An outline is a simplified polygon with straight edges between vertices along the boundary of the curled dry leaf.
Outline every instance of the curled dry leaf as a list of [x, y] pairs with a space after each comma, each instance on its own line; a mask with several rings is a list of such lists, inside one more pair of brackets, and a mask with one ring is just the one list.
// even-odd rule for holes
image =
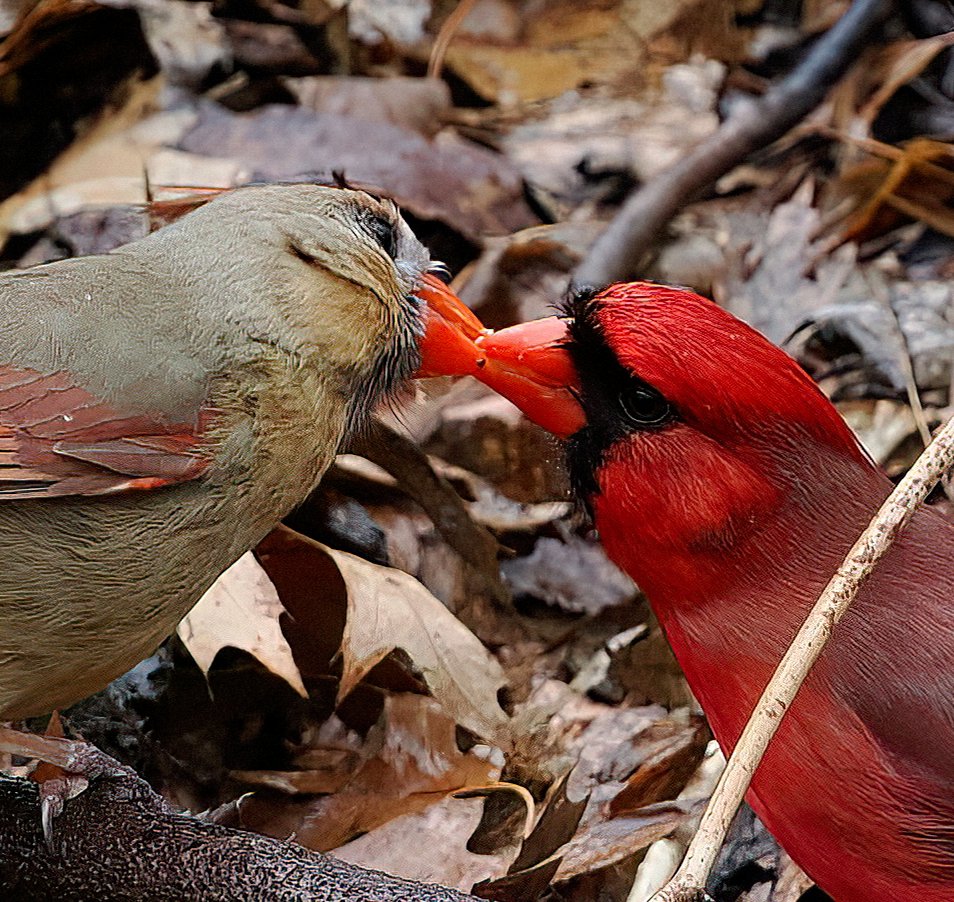
[[321, 546], [337, 566], [347, 586], [348, 600], [347, 620], [341, 647], [343, 672], [338, 695], [339, 701], [348, 695], [361, 679], [390, 652], [400, 648], [406, 653], [433, 695], [459, 724], [484, 738], [497, 738], [509, 720], [498, 701], [497, 694], [506, 682], [503, 670], [478, 639], [433, 595], [417, 580], [403, 572], [373, 564], [352, 555]]
[[[334, 793], [295, 802], [283, 796], [256, 793], [242, 805], [243, 826], [278, 836], [295, 835], [296, 841], [309, 848], [326, 852], [400, 817], [423, 811], [459, 790], [477, 788], [496, 783], [499, 776], [500, 752], [480, 744], [463, 753], [457, 745], [455, 720], [432, 698], [406, 692], [386, 695], [380, 719], [370, 730], [358, 754], [361, 759], [343, 785], [336, 787]], [[294, 792], [287, 773], [259, 772], [242, 776], [280, 789], [283, 793]], [[304, 770], [295, 778], [301, 787], [322, 780], [322, 772], [308, 776]], [[297, 759], [307, 764], [314, 749]]]
[[177, 633], [202, 671], [207, 674], [219, 650], [228, 646], [246, 651], [271, 671], [284, 679], [304, 697], [307, 693], [290, 648], [280, 628], [279, 617], [284, 609], [274, 585], [251, 553], [246, 553], [217, 579], [177, 628]]
[[694, 803], [673, 801], [646, 806], [636, 815], [593, 822], [578, 833], [564, 851], [562, 860], [555, 876], [557, 882], [568, 880], [619, 863], [646, 849], [653, 843], [669, 835], [693, 816], [699, 806]]
[[701, 717], [692, 717], [687, 725], [671, 719], [658, 722], [646, 732], [646, 757], [627, 779], [625, 787], [609, 802], [607, 812], [611, 818], [637, 814], [642, 807], [675, 797], [686, 785], [702, 761], [711, 735]]

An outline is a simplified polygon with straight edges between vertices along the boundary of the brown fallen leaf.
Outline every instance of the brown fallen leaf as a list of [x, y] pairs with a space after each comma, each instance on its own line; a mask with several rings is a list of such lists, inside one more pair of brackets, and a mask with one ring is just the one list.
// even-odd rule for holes
[[499, 876], [506, 872], [511, 854], [478, 854], [468, 849], [468, 840], [480, 822], [483, 803], [477, 800], [446, 798], [419, 812], [400, 816], [335, 850], [335, 857], [363, 867], [375, 868], [394, 875], [469, 891], [474, 883]]
[[569, 771], [549, 788], [541, 814], [529, 836], [521, 844], [519, 853], [504, 876], [485, 882], [473, 888], [472, 893], [481, 898], [500, 900], [523, 900], [538, 897], [549, 884], [561, 862], [560, 851], [572, 838], [587, 805], [588, 797], [572, 800], [566, 794]]
[[492, 483], [496, 489], [515, 501], [534, 503], [567, 499], [567, 477], [561, 466], [563, 451], [552, 438], [537, 426], [529, 422], [511, 402], [492, 394], [482, 386], [473, 387], [462, 381], [444, 397], [433, 423], [414, 437], [424, 444], [428, 453], [467, 469]]
[[497, 740], [508, 722], [508, 716], [500, 706], [497, 695], [506, 682], [503, 669], [477, 638], [433, 595], [417, 580], [403, 572], [373, 564], [351, 555], [322, 546], [337, 566], [347, 586], [348, 615], [341, 647], [343, 670], [338, 696], [339, 703], [374, 666], [396, 648], [404, 651], [432, 694], [458, 723], [482, 737]]
[[595, 822], [577, 834], [564, 851], [562, 861], [555, 877], [558, 882], [570, 879], [621, 862], [645, 849], [654, 842], [667, 836], [694, 815], [698, 806], [691, 803], [673, 801], [649, 806], [642, 809], [638, 815]]
[[350, 182], [385, 192], [414, 216], [439, 221], [475, 241], [487, 234], [503, 234], [532, 224], [536, 219], [523, 198], [523, 186], [518, 172], [506, 158], [448, 133], [431, 142], [413, 130], [387, 123], [275, 104], [241, 115], [211, 105], [201, 107], [197, 124], [180, 140], [179, 149], [198, 155], [232, 159], [255, 179], [274, 181], [305, 179], [331, 180], [334, 171], [342, 172]]
[[600, 545], [571, 535], [564, 541], [544, 536], [539, 539], [530, 555], [504, 562], [502, 569], [515, 597], [532, 597], [561, 610], [576, 614], [599, 615], [604, 609], [630, 602], [636, 597], [636, 590], [632, 580], [618, 569], [608, 558]]
[[289, 646], [280, 628], [279, 617], [284, 609], [274, 585], [251, 553], [246, 553], [217, 579], [177, 628], [177, 633], [202, 671], [207, 674], [219, 650], [228, 646], [247, 651], [272, 672], [286, 680], [303, 698], [308, 696]]
[[[648, 730], [645, 739], [650, 746], [645, 759], [627, 779], [626, 786], [609, 802], [608, 813], [611, 818], [634, 814], [647, 805], [671, 799], [682, 790], [703, 759], [711, 735], [702, 717], [693, 717], [688, 725], [672, 720], [660, 721]], [[653, 742], [653, 736], [658, 736], [658, 742]]]
[[286, 78], [281, 81], [296, 98], [301, 106], [312, 111], [328, 113], [387, 123], [409, 128], [426, 136], [436, 134], [452, 108], [449, 86], [443, 80], [398, 76], [383, 78], [332, 76], [311, 76], [298, 78]]
[[[699, 5], [698, 0], [680, 0], [668, 3], [625, 3], [602, 0], [560, 0], [548, 3], [483, 3], [478, 12], [465, 19], [447, 53], [447, 64], [480, 95], [504, 106], [556, 97], [583, 84], [633, 87], [646, 77], [648, 42], [679, 20], [684, 11]], [[729, 15], [729, 4], [709, 3], [708, 31], [716, 31], [715, 22]]]
[[856, 201], [856, 208], [840, 228], [837, 238], [843, 241], [864, 241], [885, 233], [904, 221], [917, 220], [949, 236], [954, 235], [954, 215], [949, 204], [954, 191], [954, 154], [947, 143], [918, 136], [900, 148], [874, 141], [864, 141], [862, 147], [872, 154], [871, 158], [846, 169], [835, 186], [836, 197], [846, 195]]
[[466, 469], [448, 463], [436, 457], [431, 457], [430, 462], [436, 473], [450, 482], [461, 496], [465, 498], [468, 512], [474, 521], [496, 533], [516, 532], [535, 533], [572, 512], [572, 504], [568, 501], [556, 501], [535, 503], [526, 503], [513, 500], [498, 490], [488, 481]]
[[336, 715], [332, 715], [317, 731], [306, 731], [302, 737], [302, 749], [297, 752], [294, 758], [295, 770], [278, 771], [268, 770], [234, 770], [229, 773], [232, 778], [243, 783], [266, 787], [285, 793], [289, 796], [334, 793], [346, 786], [362, 763], [364, 743]]
[[[500, 769], [500, 752], [480, 744], [463, 753], [457, 745], [455, 720], [432, 698], [409, 693], [386, 694], [378, 722], [369, 730], [359, 754], [361, 760], [347, 781], [331, 795], [303, 801], [259, 793], [242, 802], [241, 815], [245, 827], [281, 837], [294, 833], [296, 841], [312, 849], [327, 851], [403, 815], [421, 812], [458, 790], [483, 787], [497, 782]], [[287, 773], [253, 772], [244, 774], [244, 779], [277, 787], [286, 793], [295, 789]], [[311, 778], [303, 772], [293, 779], [301, 786], [316, 785], [325, 777], [317, 772]], [[311, 761], [314, 749], [305, 749], [297, 760]]]

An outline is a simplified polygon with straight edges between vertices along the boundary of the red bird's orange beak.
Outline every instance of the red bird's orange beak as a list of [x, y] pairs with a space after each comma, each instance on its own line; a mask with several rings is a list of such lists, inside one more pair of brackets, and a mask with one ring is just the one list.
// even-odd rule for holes
[[578, 401], [579, 379], [566, 347], [567, 323], [556, 317], [532, 321], [496, 332], [489, 331], [442, 281], [427, 274], [417, 295], [428, 304], [425, 332], [420, 344], [422, 363], [415, 377], [472, 375], [519, 407], [529, 419], [558, 436], [566, 439], [585, 425], [585, 416]]
[[475, 342], [487, 360], [476, 377], [519, 407], [529, 419], [561, 438], [569, 438], [585, 425], [585, 416], [579, 401], [579, 377], [567, 349], [567, 322], [554, 316], [524, 323], [479, 337]]

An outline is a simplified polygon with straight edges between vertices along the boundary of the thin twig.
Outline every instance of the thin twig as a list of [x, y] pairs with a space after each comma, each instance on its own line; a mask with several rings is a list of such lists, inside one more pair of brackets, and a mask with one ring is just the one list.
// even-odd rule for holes
[[671, 881], [653, 897], [652, 902], [696, 902], [704, 898], [704, 887], [733, 817], [747, 790], [755, 770], [798, 690], [862, 585], [936, 483], [954, 464], [954, 422], [951, 418], [891, 494], [850, 551], [814, 606], [766, 687], [729, 760], [681, 866]]
[[908, 403], [923, 447], [927, 447], [931, 441], [931, 433], [927, 418], [920, 397], [915, 375], [913, 360], [907, 338], [902, 328], [898, 314], [891, 300], [890, 292], [885, 284], [866, 275], [865, 280], [876, 298], [885, 308], [891, 319], [891, 327], [899, 352], [897, 361], [902, 371]]
[[433, 45], [427, 69], [427, 78], [440, 78], [445, 57], [452, 38], [475, 5], [476, 0], [460, 0], [457, 6], [450, 14], [441, 27]]
[[856, 0], [845, 14], [816, 44], [796, 69], [759, 99], [739, 104], [726, 121], [678, 162], [635, 192], [629, 199], [574, 273], [574, 284], [600, 286], [635, 276], [643, 257], [658, 234], [681, 209], [754, 152], [776, 141], [819, 105], [833, 85], [849, 69], [874, 32], [894, 9], [893, 0]]

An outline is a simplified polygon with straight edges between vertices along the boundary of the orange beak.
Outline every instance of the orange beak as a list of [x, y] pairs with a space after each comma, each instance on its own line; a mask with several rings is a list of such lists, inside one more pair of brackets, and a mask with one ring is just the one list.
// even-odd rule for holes
[[561, 438], [568, 438], [585, 425], [585, 416], [578, 400], [579, 380], [566, 346], [567, 325], [565, 320], [554, 317], [529, 322], [496, 332], [488, 331], [458, 297], [439, 279], [429, 275], [417, 293], [428, 305], [425, 335], [420, 344], [422, 363], [415, 377], [443, 375], [472, 375], [519, 407], [529, 419]]
[[416, 293], [417, 297], [426, 302], [425, 334], [419, 344], [422, 360], [421, 365], [414, 377], [477, 375], [484, 362], [476, 343], [479, 337], [490, 332], [442, 280], [429, 273], [423, 276], [423, 283]]
[[556, 316], [524, 323], [479, 337], [475, 343], [487, 359], [477, 378], [519, 407], [529, 419], [562, 439], [570, 437], [585, 425], [585, 415], [579, 401], [579, 378], [567, 348], [567, 322]]

